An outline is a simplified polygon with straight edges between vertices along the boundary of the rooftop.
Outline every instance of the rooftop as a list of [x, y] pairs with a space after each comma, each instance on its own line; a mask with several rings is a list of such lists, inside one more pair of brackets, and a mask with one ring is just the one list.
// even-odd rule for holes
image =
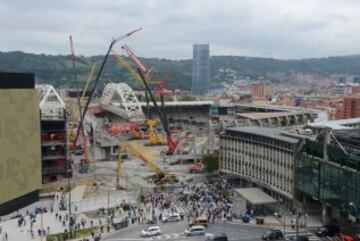
[[[166, 106], [194, 106], [209, 105], [213, 105], [213, 101], [165, 101], [164, 104]], [[142, 106], [146, 106], [146, 102], [140, 102], [141, 107]], [[151, 102], [148, 104], [151, 106], [153, 106], [153, 103]], [[161, 103], [159, 102], [156, 103], [160, 106], [161, 106]]]
[[291, 137], [286, 136], [281, 134], [282, 130], [279, 128], [255, 127], [257, 126], [248, 126], [244, 127], [237, 127], [229, 128], [226, 130], [232, 131], [250, 134], [266, 137], [283, 141], [294, 144], [298, 143], [298, 139]]
[[238, 188], [240, 189], [235, 189], [236, 194], [237, 193], [251, 203], [251, 204], [256, 205], [268, 204], [273, 203], [277, 203], [277, 200], [267, 194], [261, 190], [257, 188]]
[[279, 117], [290, 116], [296, 114], [300, 114], [300, 112], [253, 112], [249, 113], [245, 113], [235, 114], [239, 117], [255, 120], [264, 119], [274, 117]]
[[334, 130], [351, 129], [355, 128], [354, 127], [350, 127], [355, 125], [360, 126], [360, 118], [352, 118], [348, 119], [335, 120], [327, 121], [322, 121], [308, 124], [309, 127], [318, 127], [322, 128], [324, 127], [328, 127]]

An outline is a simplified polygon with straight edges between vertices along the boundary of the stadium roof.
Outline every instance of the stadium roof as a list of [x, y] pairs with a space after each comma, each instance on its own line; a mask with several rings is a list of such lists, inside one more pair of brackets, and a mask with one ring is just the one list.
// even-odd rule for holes
[[278, 128], [258, 127], [256, 126], [248, 126], [244, 127], [237, 127], [229, 128], [226, 130], [244, 133], [251, 134], [259, 136], [266, 137], [283, 141], [288, 142], [294, 144], [298, 143], [298, 139], [297, 139], [293, 137], [286, 136], [281, 134], [282, 130]]

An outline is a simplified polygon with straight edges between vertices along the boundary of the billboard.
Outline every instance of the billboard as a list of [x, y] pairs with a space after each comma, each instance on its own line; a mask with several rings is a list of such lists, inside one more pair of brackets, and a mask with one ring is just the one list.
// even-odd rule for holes
[[0, 205], [4, 203], [39, 189], [41, 185], [41, 159], [40, 126], [39, 98], [37, 89], [0, 89]]

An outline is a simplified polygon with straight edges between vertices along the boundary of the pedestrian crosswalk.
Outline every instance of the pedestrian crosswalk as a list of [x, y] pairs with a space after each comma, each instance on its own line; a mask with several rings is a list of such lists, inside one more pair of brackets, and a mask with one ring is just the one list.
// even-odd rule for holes
[[153, 237], [147, 237], [129, 238], [122, 238], [110, 239], [107, 241], [148, 241], [165, 240], [178, 240], [179, 238], [183, 238], [185, 237], [181, 234], [177, 233], [172, 233], [174, 234], [165, 234]]
[[[198, 239], [202, 240], [204, 239], [203, 237], [205, 236], [196, 236], [186, 237], [181, 233], [175, 233], [171, 234], [165, 234], [153, 237], [147, 237], [149, 238], [144, 237], [130, 238], [121, 238], [109, 239], [106, 241], [148, 241], [167, 240], [185, 241], [200, 240]], [[260, 236], [252, 237], [242, 236], [244, 237], [239, 237], [235, 240], [239, 241], [242, 240], [246, 241], [249, 240], [259, 239], [262, 237]], [[229, 238], [229, 241], [231, 241], [234, 239]]]

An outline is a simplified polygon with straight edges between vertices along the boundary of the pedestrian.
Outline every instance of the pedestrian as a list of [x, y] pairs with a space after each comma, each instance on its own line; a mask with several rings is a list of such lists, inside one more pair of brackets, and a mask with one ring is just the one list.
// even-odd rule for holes
[[5, 236], [5, 241], [9, 240], [8, 239], [8, 235], [6, 231], [5, 234], [4, 238]]

